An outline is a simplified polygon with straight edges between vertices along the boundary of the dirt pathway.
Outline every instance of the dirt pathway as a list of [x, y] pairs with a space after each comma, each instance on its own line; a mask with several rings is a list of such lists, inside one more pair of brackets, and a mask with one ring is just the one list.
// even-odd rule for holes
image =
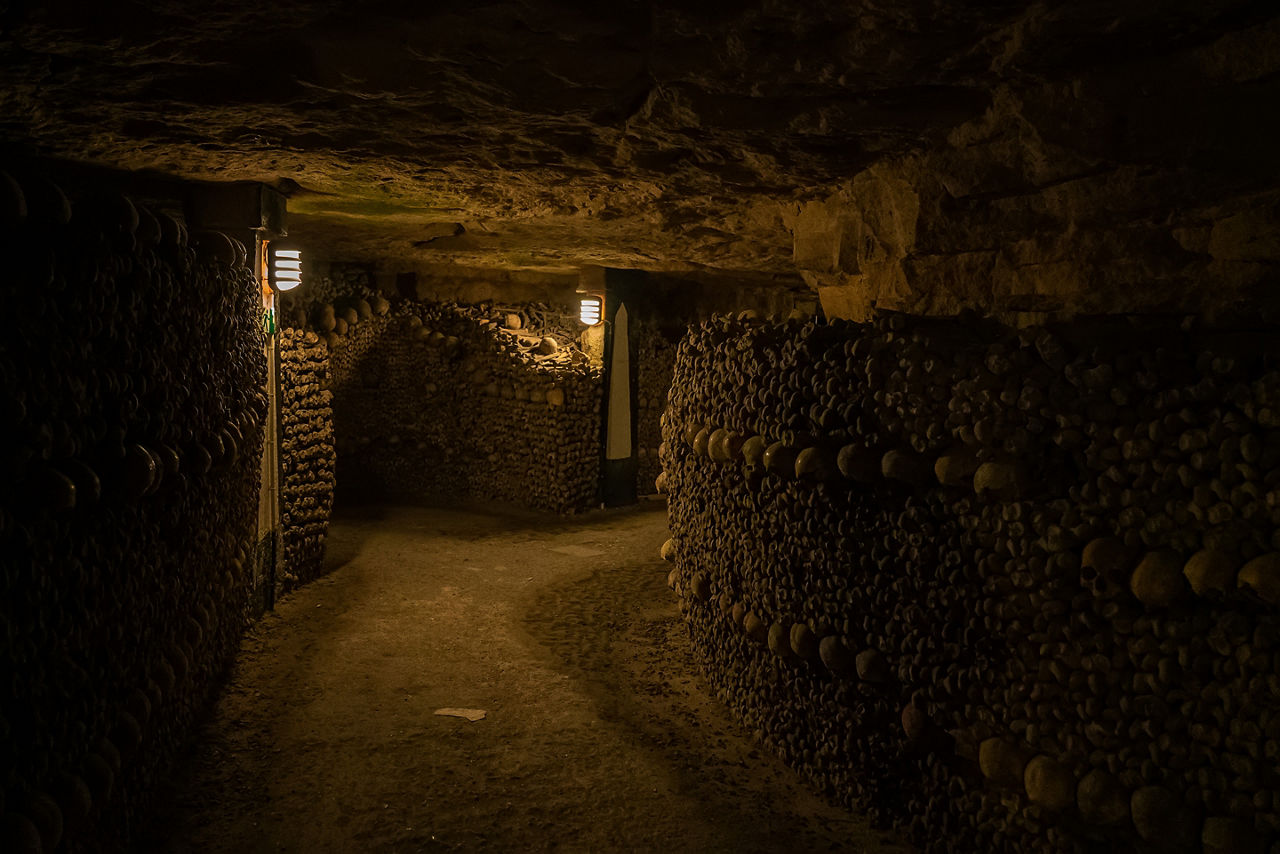
[[[286, 599], [247, 637], [230, 683], [179, 776], [167, 793], [143, 849], [170, 852], [548, 851], [601, 852], [899, 851], [863, 822], [809, 794], [781, 764], [757, 751], [714, 699], [698, 674], [656, 550], [667, 535], [661, 509], [608, 512], [565, 523], [538, 517], [409, 508], [383, 508], [335, 523], [329, 543], [334, 572]], [[476, 722], [433, 714], [442, 707], [484, 709], [487, 717]]]

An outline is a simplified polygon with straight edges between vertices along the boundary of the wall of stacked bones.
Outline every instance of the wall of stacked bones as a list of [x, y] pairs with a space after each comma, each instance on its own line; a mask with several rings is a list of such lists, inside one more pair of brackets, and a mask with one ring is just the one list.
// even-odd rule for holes
[[[406, 300], [392, 306], [384, 297], [371, 293], [318, 304], [291, 318], [300, 334], [328, 346], [336, 466], [343, 496], [428, 502], [451, 500], [500, 501], [539, 510], [566, 513], [588, 509], [598, 502], [601, 372], [576, 345], [577, 330], [561, 309], [542, 304], [501, 307]], [[327, 464], [332, 458], [325, 438], [318, 441]], [[323, 435], [323, 418], [314, 420], [313, 436]]]
[[242, 246], [217, 233], [190, 239], [181, 221], [118, 196], [69, 200], [62, 190], [43, 178], [0, 175], [0, 240], [9, 268], [2, 285], [6, 307], [22, 320], [9, 326], [0, 354], [4, 446], [0, 530], [0, 851], [96, 850], [124, 839], [148, 789], [179, 744], [236, 646], [246, 618], [259, 483], [265, 373], [259, 294]]
[[636, 365], [636, 403], [637, 491], [639, 495], [651, 494], [663, 467], [658, 452], [662, 439], [661, 430], [661, 416], [666, 407], [668, 391], [671, 387], [677, 341], [670, 340], [659, 325], [638, 318], [634, 326]]
[[286, 328], [280, 333], [281, 459], [281, 531], [283, 551], [279, 582], [280, 592], [285, 592], [319, 576], [323, 570], [325, 540], [335, 492], [336, 458], [333, 430], [332, 393], [329, 389], [329, 352], [327, 343], [312, 330]]
[[1271, 336], [1214, 334], [1171, 321], [1111, 319], [1014, 330], [977, 320], [930, 320], [898, 315], [868, 325], [719, 319], [694, 328], [680, 347], [661, 451], [672, 535], [662, 549], [699, 655], [717, 691], [756, 734], [828, 793], [905, 829], [925, 851], [1280, 851], [1280, 365]]

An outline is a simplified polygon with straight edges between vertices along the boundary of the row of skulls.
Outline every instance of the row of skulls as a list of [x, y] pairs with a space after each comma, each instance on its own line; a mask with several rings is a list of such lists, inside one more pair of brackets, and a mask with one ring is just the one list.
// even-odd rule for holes
[[888, 315], [871, 324], [723, 317], [693, 328], [680, 346], [660, 451], [672, 536], [662, 550], [698, 653], [716, 690], [759, 736], [835, 798], [903, 828], [926, 851], [1192, 850], [1264, 852], [1280, 834], [1280, 375], [1265, 336], [1225, 335], [1187, 323], [1106, 318], [1015, 331], [978, 318], [943, 319]]

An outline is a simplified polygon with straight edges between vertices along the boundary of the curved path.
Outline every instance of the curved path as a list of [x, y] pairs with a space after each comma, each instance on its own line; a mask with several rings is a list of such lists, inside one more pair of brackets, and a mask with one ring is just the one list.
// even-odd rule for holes
[[[249, 633], [226, 689], [171, 787], [167, 788], [141, 848], [166, 852], [535, 851], [605, 852], [901, 851], [860, 819], [820, 801], [777, 761], [757, 750], [714, 698], [699, 675], [657, 551], [667, 534], [662, 508], [609, 511], [565, 521], [527, 515], [392, 507], [364, 510], [335, 522], [329, 539], [331, 574], [293, 594]], [[484, 709], [482, 721], [435, 715], [440, 708]]]

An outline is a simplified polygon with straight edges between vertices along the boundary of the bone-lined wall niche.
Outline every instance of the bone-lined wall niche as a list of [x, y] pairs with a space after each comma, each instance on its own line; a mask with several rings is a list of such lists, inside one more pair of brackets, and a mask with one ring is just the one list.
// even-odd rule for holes
[[0, 345], [0, 418], [4, 418], [0, 515], [0, 851], [108, 850], [124, 844], [151, 788], [184, 738], [238, 642], [248, 612], [266, 397], [260, 294], [243, 246], [218, 232], [189, 237], [182, 220], [119, 196], [69, 196], [44, 177], [0, 174], [0, 240], [9, 270], [1, 285], [5, 305], [15, 318]]
[[1139, 851], [1274, 852], [1280, 824], [1280, 367], [1273, 332], [1220, 334], [1178, 320], [1113, 318], [1015, 330], [971, 318], [938, 320], [893, 315], [867, 325], [718, 319], [693, 328], [680, 346], [662, 450], [672, 538], [662, 548], [698, 653], [716, 691], [755, 734], [837, 800], [866, 807], [877, 820], [906, 828], [923, 851]]
[[563, 514], [587, 509], [598, 504], [601, 372], [577, 346], [578, 330], [569, 309], [534, 303], [503, 307], [405, 300], [393, 305], [374, 293], [312, 305], [305, 322], [328, 345], [338, 489], [341, 496], [413, 501], [494, 500]]

